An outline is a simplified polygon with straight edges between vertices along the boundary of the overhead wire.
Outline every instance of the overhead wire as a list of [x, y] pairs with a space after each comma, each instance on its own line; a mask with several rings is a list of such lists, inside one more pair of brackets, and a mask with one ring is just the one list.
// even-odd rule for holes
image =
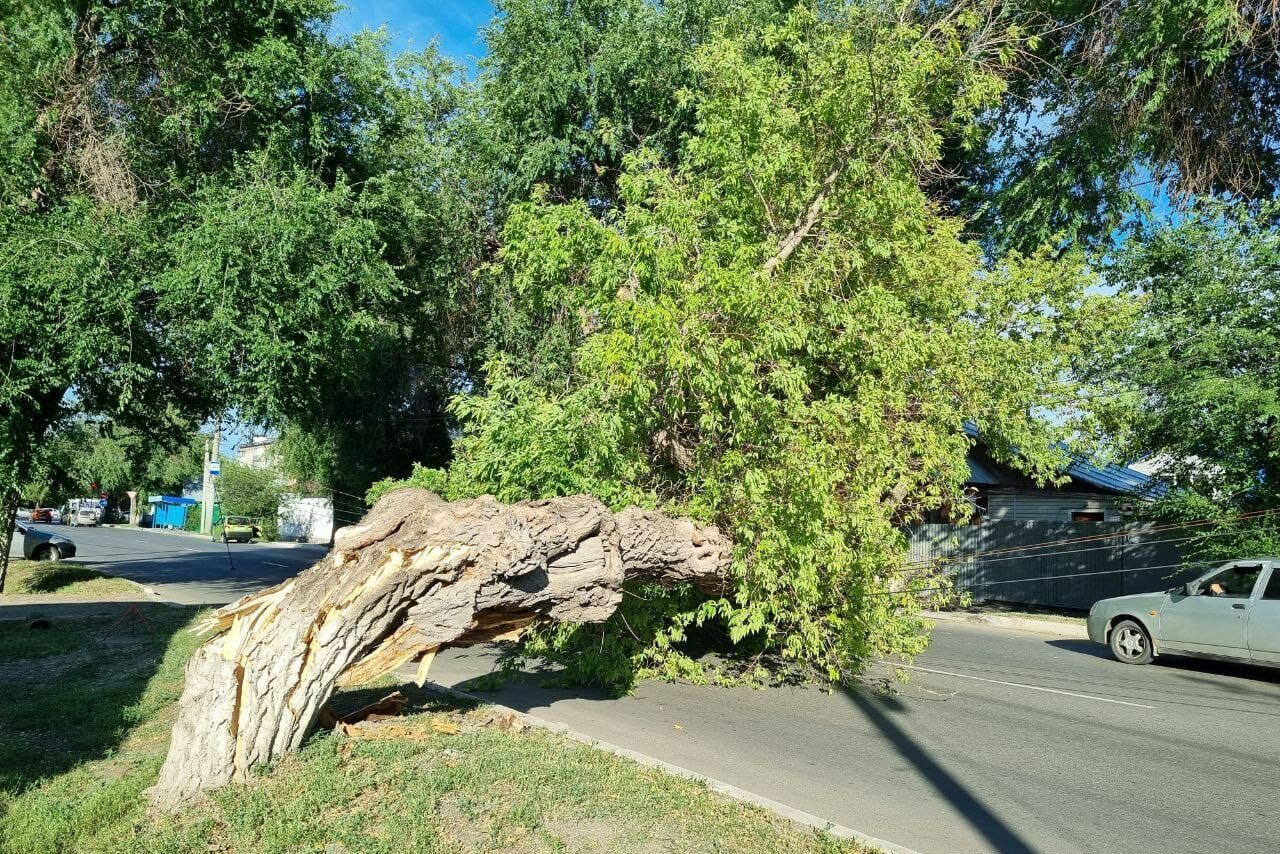
[[[1064, 538], [1022, 545], [1005, 547], [981, 551], [957, 556], [966, 559], [1037, 549], [1060, 545], [1072, 545], [1111, 539], [1128, 535], [1130, 531], [1115, 531], [1077, 537]], [[1144, 530], [1151, 533], [1190, 527], [1198, 527], [1232, 521], [1250, 520], [1280, 514], [1280, 507], [1266, 510], [1250, 511], [1216, 517], [1208, 517], [1171, 523], [1148, 526]], [[952, 558], [931, 558], [912, 561], [899, 565], [894, 569], [906, 569], [927, 565]], [[1033, 555], [1029, 557], [1046, 555]]]

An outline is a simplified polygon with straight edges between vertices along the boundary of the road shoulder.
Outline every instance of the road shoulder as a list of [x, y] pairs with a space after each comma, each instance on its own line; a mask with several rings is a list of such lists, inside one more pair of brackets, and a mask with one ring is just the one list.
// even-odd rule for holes
[[1009, 615], [962, 612], [941, 612], [925, 611], [919, 615], [934, 622], [959, 622], [974, 625], [986, 625], [1059, 637], [1087, 639], [1088, 635], [1084, 621], [1064, 621]]

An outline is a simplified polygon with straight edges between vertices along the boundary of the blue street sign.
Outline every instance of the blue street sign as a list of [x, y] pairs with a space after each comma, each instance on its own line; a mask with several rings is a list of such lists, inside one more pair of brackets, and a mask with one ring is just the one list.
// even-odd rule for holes
[[98, 502], [98, 507], [105, 509], [108, 503], [106, 499], [100, 499]]

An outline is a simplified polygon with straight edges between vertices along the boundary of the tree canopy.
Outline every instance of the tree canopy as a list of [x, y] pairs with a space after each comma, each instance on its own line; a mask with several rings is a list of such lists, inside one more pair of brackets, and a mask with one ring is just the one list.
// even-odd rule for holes
[[[408, 367], [434, 355], [439, 334], [408, 335], [409, 319], [435, 312], [437, 292], [424, 293], [442, 266], [429, 225], [453, 215], [423, 201], [447, 196], [423, 189], [440, 181], [428, 157], [433, 121], [450, 111], [446, 84], [453, 68], [430, 52], [389, 62], [378, 36], [330, 42], [324, 28], [335, 7], [322, 0], [242, 4], [50, 2], [11, 6], [0, 22], [0, 143], [7, 157], [0, 187], [0, 338], [7, 342], [0, 402], [0, 474], [7, 531], [18, 487], [39, 471], [42, 440], [61, 422], [82, 413], [152, 435], [173, 435], [171, 413], [197, 421], [230, 409], [248, 419], [326, 425], [348, 404], [334, 389], [371, 389], [380, 376], [416, 394]], [[374, 360], [397, 345], [413, 351], [419, 360]], [[431, 380], [425, 394], [438, 411], [442, 406], [443, 382]]]
[[[1207, 205], [1176, 225], [1142, 231], [1119, 256], [1109, 278], [1143, 299], [1142, 313], [1119, 363], [1107, 367], [1128, 389], [1113, 399], [1114, 419], [1132, 455], [1151, 455], [1163, 474], [1179, 487], [1159, 505], [1159, 512], [1190, 520], [1221, 519], [1221, 524], [1200, 528], [1193, 550], [1206, 559], [1275, 552], [1280, 543], [1280, 415], [1280, 333], [1275, 324], [1280, 305], [1280, 235], [1244, 208]], [[1264, 222], [1274, 217], [1274, 211], [1264, 211]]]
[[1022, 448], [1018, 463], [1042, 479], [1056, 474], [1050, 424], [1028, 416], [1102, 330], [1108, 299], [1086, 295], [1090, 277], [1079, 257], [1009, 256], [991, 262], [922, 191], [922, 178], [938, 166], [943, 140], [1001, 94], [1005, 32], [993, 36], [961, 23], [931, 24], [852, 7], [835, 16], [795, 9], [780, 23], [743, 31], [723, 30], [696, 50], [690, 63], [699, 85], [681, 95], [695, 119], [672, 166], [661, 153], [640, 149], [624, 161], [616, 208], [602, 216], [589, 201], [562, 201], [549, 191], [511, 209], [502, 234], [501, 274], [542, 340], [496, 356], [487, 366], [484, 395], [462, 395], [454, 405], [466, 429], [448, 474], [418, 476], [453, 497], [491, 492], [502, 500], [589, 492], [616, 506], [658, 506], [715, 522], [736, 540], [734, 595], [695, 602], [646, 590], [650, 605], [629, 607], [606, 630], [573, 628], [542, 639], [541, 652], [571, 649], [571, 668], [619, 677], [650, 665], [669, 675], [694, 672], [675, 648], [693, 626], [718, 623], [733, 642], [749, 641], [839, 677], [869, 657], [920, 650], [917, 593], [944, 583], [924, 566], [907, 566], [901, 524], [958, 497], [966, 475], [964, 422], [975, 421], [997, 447]]
[[[1228, 195], [1256, 204], [1274, 196], [1280, 188], [1280, 9], [1270, 0], [1138, 0], [1119, 4], [1102, 0], [1031, 0], [1002, 6], [1002, 14], [1023, 22], [1032, 38], [1020, 47], [1019, 73], [1010, 77], [1010, 93], [979, 122], [989, 144], [951, 158], [954, 167], [972, 192], [959, 194], [986, 240], [1005, 246], [1032, 248], [1057, 235], [1106, 243], [1119, 226], [1143, 215], [1159, 195], [1184, 204], [1202, 198]], [[958, 14], [965, 4], [955, 3], [945, 7]]]

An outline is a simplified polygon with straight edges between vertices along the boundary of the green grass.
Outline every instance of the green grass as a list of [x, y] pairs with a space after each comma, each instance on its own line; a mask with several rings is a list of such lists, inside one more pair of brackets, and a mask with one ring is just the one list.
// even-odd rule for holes
[[82, 596], [102, 596], [139, 593], [139, 587], [126, 579], [111, 576], [85, 566], [62, 562], [18, 560], [10, 562], [5, 585], [5, 594], [41, 594], [52, 593]]
[[[165, 752], [185, 662], [198, 642], [185, 628], [196, 616], [189, 610], [148, 606], [149, 625], [132, 634], [106, 620], [56, 621], [45, 631], [0, 623], [0, 680], [8, 694], [0, 710], [0, 849], [18, 854], [41, 852], [334, 852], [338, 854], [385, 852], [559, 852], [808, 854], [862, 851], [859, 847], [805, 831], [770, 814], [715, 794], [705, 787], [539, 731], [495, 728], [487, 710], [435, 698], [402, 685], [415, 712], [399, 722], [409, 729], [392, 740], [349, 739], [336, 734], [318, 734], [297, 754], [245, 784], [231, 786], [193, 803], [176, 816], [153, 816], [146, 807], [143, 790], [154, 781]], [[385, 687], [339, 694], [333, 705], [341, 712], [385, 693]], [[462, 727], [456, 736], [435, 731], [430, 724], [445, 718]]]

